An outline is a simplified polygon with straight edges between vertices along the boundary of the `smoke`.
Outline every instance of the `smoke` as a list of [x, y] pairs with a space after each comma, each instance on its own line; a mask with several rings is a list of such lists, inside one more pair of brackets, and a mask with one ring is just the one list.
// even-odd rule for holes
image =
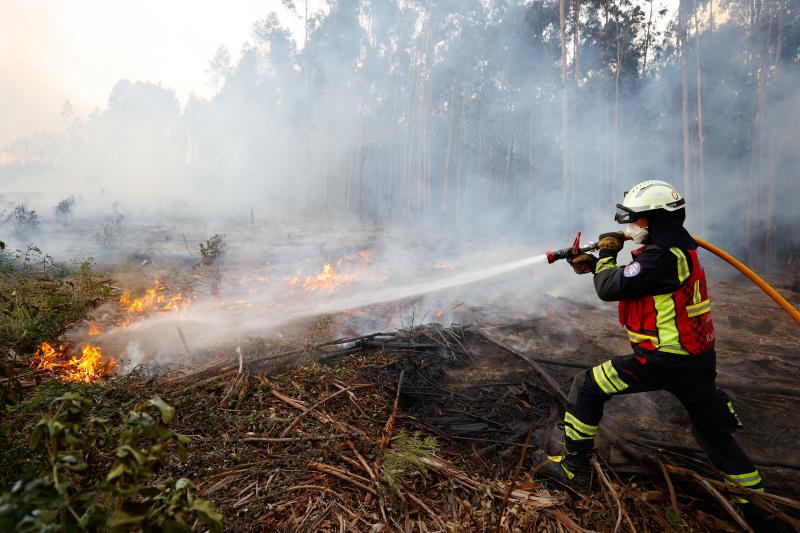
[[[800, 191], [797, 174], [800, 139], [792, 134], [800, 117], [797, 21], [800, 7], [795, 0], [750, 14], [750, 3], [726, 2], [725, 9], [700, 3], [685, 46], [687, 111], [683, 113], [683, 84], [676, 14], [650, 3], [628, 5], [581, 3], [580, 28], [568, 13], [566, 91], [562, 76], [558, 5], [550, 0], [504, 1], [373, 2], [336, 0], [308, 17], [308, 35], [293, 35], [274, 14], [254, 23], [251, 37], [238, 52], [221, 48], [210, 60], [209, 76], [219, 90], [210, 98], [191, 98], [183, 108], [171, 89], [151, 82], [119, 80], [104, 107], [85, 117], [68, 116], [68, 132], [21, 139], [0, 151], [0, 212], [20, 202], [39, 210], [44, 222], [38, 234], [6, 237], [12, 248], [33, 241], [60, 258], [91, 255], [111, 264], [121, 257], [172, 259], [187, 266], [195, 260], [196, 243], [223, 232], [231, 246], [230, 273], [245, 264], [317, 272], [322, 264], [361, 245], [376, 252], [386, 283], [402, 288], [431, 280], [430, 265], [439, 260], [455, 260], [462, 272], [535, 255], [548, 248], [568, 245], [577, 229], [598, 233], [610, 229], [613, 206], [634, 183], [654, 177], [672, 181], [687, 197], [689, 229], [739, 253], [798, 263], [800, 221], [794, 201]], [[361, 293], [315, 307], [249, 314], [213, 308], [213, 301], [192, 306], [189, 329], [196, 343], [212, 342], [222, 329], [229, 338], [279, 326], [289, 319], [373, 301], [383, 287], [357, 285]], [[508, 305], [496, 295], [513, 293], [510, 283], [461, 290], [461, 300]], [[57, 200], [75, 195], [75, 217], [67, 227], [48, 219]], [[580, 281], [548, 269], [548, 291], [571, 291]], [[172, 347], [176, 317], [157, 317], [147, 327], [160, 328]], [[272, 293], [253, 300], [255, 306], [294, 296]], [[117, 244], [102, 241], [120, 220]], [[712, 29], [709, 7], [718, 10]]]

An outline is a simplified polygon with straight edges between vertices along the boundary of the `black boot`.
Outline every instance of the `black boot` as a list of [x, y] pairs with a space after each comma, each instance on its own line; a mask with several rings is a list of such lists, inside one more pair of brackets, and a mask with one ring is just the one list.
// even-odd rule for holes
[[535, 456], [538, 465], [544, 462], [543, 466], [536, 468], [539, 472], [560, 482], [566, 486], [580, 492], [588, 492], [590, 481], [591, 467], [590, 463], [591, 451], [569, 451], [565, 445], [560, 454], [555, 456], [550, 456], [540, 449]]
[[756, 533], [789, 533], [796, 530], [786, 524], [776, 517], [762, 510], [751, 503], [750, 502], [737, 504], [746, 521]]

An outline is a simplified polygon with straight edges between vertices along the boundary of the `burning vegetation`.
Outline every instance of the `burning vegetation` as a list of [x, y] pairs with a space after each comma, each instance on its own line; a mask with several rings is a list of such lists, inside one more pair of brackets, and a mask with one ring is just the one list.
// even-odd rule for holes
[[344, 275], [336, 271], [330, 263], [325, 263], [321, 272], [315, 275], [306, 276], [303, 280], [300, 276], [292, 276], [283, 279], [292, 287], [301, 288], [311, 291], [331, 292], [335, 289], [339, 287], [351, 284], [354, 278], [352, 275]]
[[117, 363], [114, 357], [103, 354], [100, 347], [88, 343], [81, 346], [79, 355], [69, 355], [69, 347], [64, 345], [52, 345], [47, 342], [42, 342], [29, 362], [32, 369], [55, 373], [61, 380], [78, 382], [91, 383], [113, 375]]
[[184, 296], [180, 293], [170, 296], [165, 293], [165, 286], [155, 279], [153, 287], [147, 289], [143, 296], [132, 298], [130, 291], [124, 291], [119, 299], [119, 304], [129, 312], [135, 315], [151, 312], [185, 311], [191, 304], [191, 299]]

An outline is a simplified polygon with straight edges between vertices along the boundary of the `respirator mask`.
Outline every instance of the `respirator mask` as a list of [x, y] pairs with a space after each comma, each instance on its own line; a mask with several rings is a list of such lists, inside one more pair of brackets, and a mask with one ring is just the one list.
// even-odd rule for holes
[[631, 238], [635, 243], [639, 244], [643, 243], [646, 238], [648, 234], [648, 228], [643, 228], [633, 223], [628, 223], [626, 226], [626, 232]]

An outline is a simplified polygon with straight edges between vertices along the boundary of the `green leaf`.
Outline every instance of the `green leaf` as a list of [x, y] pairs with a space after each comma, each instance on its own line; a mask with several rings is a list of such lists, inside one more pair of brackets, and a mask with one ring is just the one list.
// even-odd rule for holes
[[190, 510], [194, 512], [198, 520], [215, 533], [222, 531], [222, 514], [216, 511], [208, 500], [200, 499], [195, 499], [191, 506]]
[[130, 515], [120, 510], [116, 510], [111, 515], [106, 525], [112, 529], [125, 530], [129, 530], [131, 526], [141, 523], [145, 517], [143, 515], [135, 516]]
[[169, 424], [174, 420], [175, 409], [158, 396], [155, 397], [148, 401], [148, 404], [154, 406], [160, 410], [162, 420], [165, 424]]
[[126, 467], [124, 463], [119, 463], [107, 474], [106, 479], [108, 481], [112, 481], [124, 475], [126, 471]]

